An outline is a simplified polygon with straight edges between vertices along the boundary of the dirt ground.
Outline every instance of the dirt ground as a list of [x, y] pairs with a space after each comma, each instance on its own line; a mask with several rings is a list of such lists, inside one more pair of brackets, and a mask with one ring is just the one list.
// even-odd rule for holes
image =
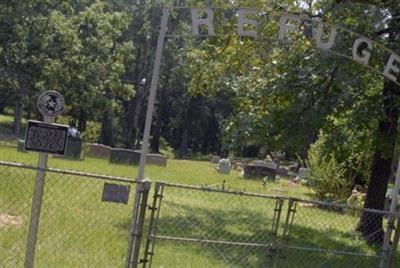
[[22, 217], [20, 216], [14, 216], [0, 213], [0, 228], [11, 227], [21, 227], [23, 223]]

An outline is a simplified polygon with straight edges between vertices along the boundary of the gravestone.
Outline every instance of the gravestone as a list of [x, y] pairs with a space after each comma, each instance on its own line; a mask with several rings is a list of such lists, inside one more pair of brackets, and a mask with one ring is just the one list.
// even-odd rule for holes
[[288, 170], [284, 169], [286, 168], [278, 167], [276, 170], [277, 175], [283, 176], [287, 176], [288, 174]]
[[[392, 188], [388, 188], [386, 193], [385, 196], [384, 210], [389, 211], [390, 211], [391, 202], [392, 200], [393, 189]], [[399, 194], [398, 203], [396, 207], [398, 208], [400, 204], [399, 205], [400, 197], [400, 191]]]
[[140, 161], [140, 151], [136, 151], [127, 149], [111, 148], [110, 159], [110, 163], [119, 164], [131, 164], [138, 165]]
[[90, 143], [85, 145], [85, 155], [92, 157], [109, 159], [111, 154], [111, 147], [106, 145], [94, 143]]
[[17, 151], [24, 152], [28, 152], [24, 149], [25, 145], [25, 141], [21, 139], [18, 139], [17, 143], [18, 141], [18, 143]]
[[231, 164], [229, 160], [230, 159], [220, 159], [218, 163], [218, 165], [217, 169], [218, 173], [223, 174], [230, 174], [231, 168]]
[[270, 179], [275, 180], [276, 178], [276, 168], [271, 168], [270, 166], [264, 165], [265, 164], [260, 165], [256, 163], [251, 163], [253, 164], [249, 164], [244, 167], [244, 178], [262, 178], [267, 177]]
[[81, 139], [79, 138], [68, 137], [67, 141], [66, 150], [64, 157], [66, 158], [78, 160], [81, 160], [82, 154], [82, 146], [83, 144]]
[[211, 159], [211, 163], [217, 164], [221, 158], [221, 157], [217, 155], [213, 155]]
[[150, 164], [160, 166], [164, 166], [164, 168], [167, 164], [167, 157], [163, 155], [159, 154], [147, 154], [146, 157], [146, 164]]
[[277, 163], [273, 162], [269, 162], [260, 160], [256, 160], [252, 162], [252, 164], [258, 166], [262, 166], [267, 167], [271, 169], [277, 169], [278, 167]]
[[310, 175], [310, 169], [306, 168], [301, 168], [300, 167], [299, 172], [298, 174], [300, 179], [302, 180], [307, 179]]

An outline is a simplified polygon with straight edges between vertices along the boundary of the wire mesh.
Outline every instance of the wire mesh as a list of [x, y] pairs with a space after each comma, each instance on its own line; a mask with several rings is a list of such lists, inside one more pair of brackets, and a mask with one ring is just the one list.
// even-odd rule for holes
[[[363, 212], [369, 213], [382, 218], [390, 213], [381, 211], [369, 211], [351, 207], [325, 203], [299, 200], [294, 202], [291, 223], [287, 234], [283, 238], [283, 248], [281, 251], [278, 267], [379, 267], [381, 260], [384, 256], [380, 245], [366, 242], [370, 240], [357, 231], [360, 221], [360, 217]], [[384, 231], [386, 220], [383, 220], [382, 229], [370, 231], [371, 237], [379, 231]], [[366, 226], [370, 225], [367, 221]]]
[[291, 247], [283, 249], [282, 255], [278, 256], [278, 263], [276, 267], [288, 268], [297, 267], [301, 268], [304, 267], [311, 267], [315, 268], [320, 267], [326, 268], [349, 267], [380, 267], [380, 260], [379, 256], [367, 255], [352, 255], [351, 252], [346, 252], [347, 254], [336, 254], [330, 251], [320, 251], [316, 248], [312, 249], [300, 248], [289, 248]]
[[267, 196], [239, 194], [227, 192], [204, 190], [192, 187], [179, 187], [171, 185], [164, 185], [159, 217], [154, 231], [151, 235], [157, 244], [152, 264], [156, 266], [177, 267], [258, 267], [267, 265], [270, 258], [270, 251], [275, 240], [274, 227], [275, 214], [280, 210], [279, 199]]
[[153, 202], [158, 206], [154, 211], [159, 210], [159, 214], [153, 212], [154, 223], [150, 224], [149, 240], [154, 244], [147, 253], [150, 258], [150, 266], [159, 267], [278, 267], [385, 267], [382, 261], [384, 257], [381, 246], [371, 244], [356, 231], [362, 213], [376, 214], [383, 219], [382, 227], [386, 230], [389, 212], [358, 209], [346, 206], [287, 198], [219, 191], [206, 188], [160, 183], [162, 189], [155, 196], [161, 202]]
[[[48, 170], [46, 174], [35, 262], [35, 267], [124, 267], [130, 223], [130, 218], [136, 183], [122, 178], [121, 180], [99, 175], [57, 170]], [[0, 229], [0, 267], [22, 267], [25, 253], [30, 216], [31, 202], [36, 170], [20, 167], [4, 166], [0, 165], [0, 214], [18, 219], [18, 223], [12, 223], [3, 220]], [[104, 183], [109, 183], [130, 186], [130, 196], [128, 204], [115, 203], [102, 201]]]
[[[256, 194], [228, 191], [158, 182], [155, 186], [156, 192], [154, 201], [146, 203], [152, 211], [150, 219], [144, 228], [149, 230], [148, 237], [149, 247], [143, 242], [142, 247], [145, 251], [144, 265], [149, 264], [155, 267], [362, 267], [380, 267], [384, 255], [380, 246], [373, 246], [356, 230], [361, 217], [366, 211], [371, 219], [381, 218], [383, 232], [388, 228], [388, 212], [364, 210], [332, 204]], [[35, 263], [37, 267], [124, 267], [136, 182], [128, 179], [52, 169], [47, 170]], [[18, 164], [0, 162], [0, 268], [22, 267], [24, 263], [36, 169]], [[131, 194], [127, 205], [101, 201], [105, 183], [130, 186]], [[398, 214], [392, 214], [397, 220]]]
[[0, 165], [0, 267], [23, 267], [29, 226], [30, 214], [34, 184], [35, 172], [32, 170], [23, 169], [10, 166], [6, 166]]

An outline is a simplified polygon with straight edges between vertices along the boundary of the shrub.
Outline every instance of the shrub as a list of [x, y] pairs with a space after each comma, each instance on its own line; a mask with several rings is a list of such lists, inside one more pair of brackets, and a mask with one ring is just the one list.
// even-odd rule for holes
[[91, 121], [88, 121], [86, 127], [86, 129], [82, 136], [83, 136], [83, 140], [88, 143], [95, 143], [99, 142], [100, 133], [101, 125], [102, 124]]
[[308, 182], [309, 186], [314, 190], [318, 199], [325, 201], [333, 201], [346, 202], [354, 182], [352, 178], [346, 178], [344, 175], [346, 170], [337, 161], [334, 154], [324, 154], [317, 142], [316, 144], [312, 145], [308, 153], [310, 172], [310, 176]]

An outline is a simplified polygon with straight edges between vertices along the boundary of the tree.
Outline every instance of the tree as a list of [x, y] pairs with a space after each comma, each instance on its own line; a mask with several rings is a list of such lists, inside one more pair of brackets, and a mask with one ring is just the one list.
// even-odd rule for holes
[[39, 1], [16, 1], [12, 2], [9, 1], [0, 3], [0, 14], [1, 28], [1, 38], [0, 61], [2, 66], [2, 86], [7, 86], [6, 90], [9, 92], [9, 96], [13, 96], [14, 102], [14, 117], [13, 132], [18, 135], [21, 131], [21, 122], [23, 114], [24, 103], [28, 94], [34, 91], [34, 80], [40, 72], [43, 53], [40, 49], [40, 44], [43, 39], [45, 26], [47, 22], [45, 14], [49, 11], [40, 5]]
[[[382, 91], [382, 109], [383, 113], [380, 118], [376, 132], [375, 143], [375, 148], [365, 204], [364, 207], [374, 209], [383, 210], [388, 183], [392, 172], [392, 163], [395, 150], [397, 132], [399, 116], [399, 109], [398, 104], [400, 87], [387, 79], [384, 83]], [[400, 8], [398, 4], [393, 1], [383, 1], [382, 3], [375, 1], [369, 1], [369, 3], [383, 9], [389, 20], [385, 29], [378, 32], [377, 34], [383, 33], [388, 35], [384, 40], [387, 46], [394, 48], [399, 48], [394, 45], [398, 43], [400, 30]], [[383, 242], [384, 229], [383, 231], [383, 216], [375, 213], [364, 212], [361, 217], [358, 229], [366, 240], [379, 245]]]

